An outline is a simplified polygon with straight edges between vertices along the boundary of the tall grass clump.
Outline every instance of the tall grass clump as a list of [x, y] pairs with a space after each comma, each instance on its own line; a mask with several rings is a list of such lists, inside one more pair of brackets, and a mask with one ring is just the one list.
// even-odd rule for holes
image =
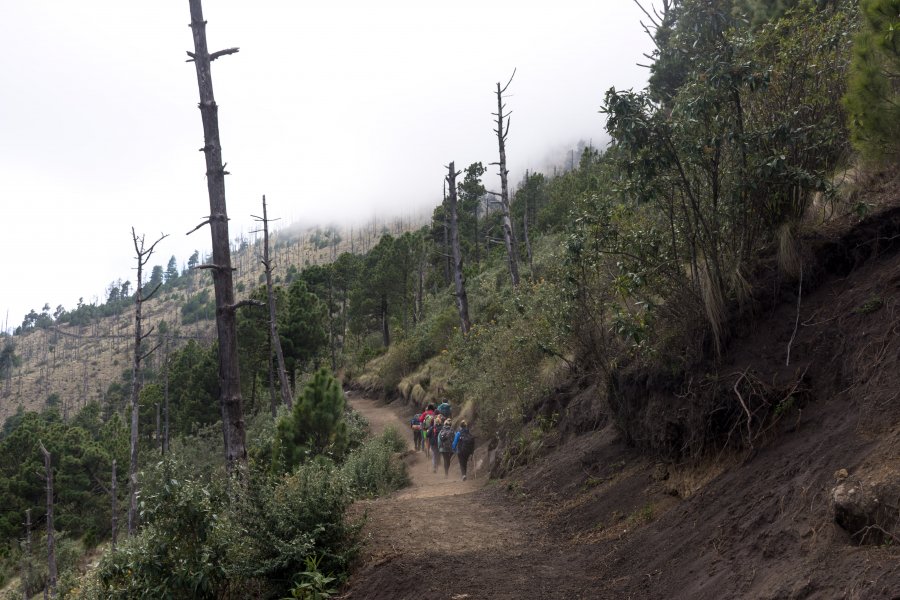
[[406, 441], [395, 428], [390, 427], [379, 436], [369, 439], [349, 455], [341, 467], [342, 474], [355, 495], [359, 497], [372, 497], [388, 493], [406, 486], [409, 482], [406, 466], [396, 455], [406, 449]]

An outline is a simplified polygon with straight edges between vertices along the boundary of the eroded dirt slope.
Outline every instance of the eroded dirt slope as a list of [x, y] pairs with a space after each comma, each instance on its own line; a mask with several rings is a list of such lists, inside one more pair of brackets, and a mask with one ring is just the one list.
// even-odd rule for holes
[[[813, 287], [764, 311], [731, 346], [720, 369], [724, 375], [743, 373], [776, 390], [798, 381], [804, 390], [772, 429], [734, 432], [752, 437], [752, 450], [713, 455], [702, 461], [680, 464], [658, 462], [625, 445], [613, 424], [589, 433], [548, 439], [548, 451], [532, 464], [496, 482], [449, 482], [431, 472], [420, 455], [408, 456], [413, 487], [357, 507], [369, 513], [369, 541], [363, 561], [345, 592], [344, 598], [472, 599], [477, 598], [766, 598], [900, 598], [900, 536], [895, 527], [879, 543], [857, 544], [866, 531], [848, 531], [835, 523], [831, 492], [840, 481], [895, 489], [900, 483], [900, 257], [895, 240], [878, 239], [878, 233], [863, 226], [836, 246], [820, 246], [830, 256]], [[405, 423], [407, 408], [378, 405], [369, 399], [351, 400], [373, 423]], [[900, 497], [881, 496], [889, 510], [900, 511]]]

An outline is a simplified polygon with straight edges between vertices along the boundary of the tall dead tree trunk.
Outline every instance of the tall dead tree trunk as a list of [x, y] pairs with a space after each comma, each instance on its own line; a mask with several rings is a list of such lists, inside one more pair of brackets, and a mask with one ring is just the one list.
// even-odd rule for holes
[[53, 478], [50, 452], [49, 452], [40, 441], [39, 446], [44, 458], [45, 468], [47, 505], [46, 512], [47, 543], [48, 561], [48, 580], [47, 589], [51, 598], [55, 597], [56, 593], [57, 579], [57, 566], [55, 552], [55, 539], [53, 517]]
[[503, 94], [507, 89], [515, 74], [515, 70], [506, 85], [501, 88], [501, 84], [497, 82], [497, 97], [498, 113], [491, 113], [496, 116], [497, 128], [494, 130], [497, 136], [499, 148], [499, 162], [490, 164], [498, 165], [501, 182], [501, 189], [500, 200], [502, 212], [502, 224], [510, 272], [513, 286], [518, 286], [519, 282], [518, 261], [518, 251], [511, 216], [508, 182], [508, 174], [505, 144], [509, 129], [510, 113], [504, 112]]
[[446, 179], [449, 187], [449, 207], [450, 211], [449, 220], [451, 240], [451, 249], [453, 261], [453, 269], [455, 288], [455, 292], [462, 331], [463, 335], [467, 335], [471, 326], [468, 311], [468, 304], [463, 271], [463, 261], [460, 247], [457, 208], [457, 199], [456, 178], [460, 172], [455, 171], [455, 162], [450, 162]]
[[26, 509], [26, 534], [25, 557], [24, 556], [25, 564], [22, 586], [24, 600], [28, 600], [30, 596], [28, 588], [28, 583], [31, 579], [32, 555], [32, 532], [31, 509]]
[[292, 407], [292, 393], [286, 371], [284, 358], [277, 327], [276, 309], [274, 289], [272, 274], [273, 268], [269, 255], [269, 242], [267, 206], [264, 194], [262, 199], [263, 207], [263, 218], [253, 217], [257, 220], [262, 222], [264, 235], [262, 263], [265, 269], [267, 296], [269, 318], [270, 360], [271, 364], [271, 349], [273, 349], [277, 360], [279, 380], [283, 402], [290, 411]]
[[225, 55], [239, 52], [236, 47], [209, 54], [206, 37], [206, 22], [203, 18], [201, 0], [189, 0], [194, 47], [194, 53], [187, 52], [195, 64], [198, 84], [204, 139], [203, 151], [205, 155], [210, 212], [206, 220], [196, 228], [209, 223], [211, 231], [213, 263], [198, 266], [212, 271], [216, 302], [216, 319], [218, 342], [220, 400], [223, 425], [223, 435], [227, 470], [230, 474], [236, 464], [244, 465], [247, 459], [245, 426], [241, 395], [236, 334], [236, 305], [234, 297], [225, 192], [225, 168], [223, 163], [217, 116], [218, 109], [214, 97], [211, 75], [211, 61]]
[[270, 401], [270, 409], [272, 418], [275, 419], [277, 416], [278, 403], [276, 399], [275, 388], [275, 383], [274, 372], [275, 368], [273, 362], [273, 348], [271, 335], [269, 334], [267, 347], [268, 349], [268, 378]]
[[116, 468], [117, 464], [115, 459], [112, 460], [111, 479], [111, 547], [113, 552], [115, 552], [117, 543], [118, 525], [117, 489], [117, 479]]
[[449, 235], [448, 215], [446, 214], [447, 210], [446, 178], [443, 194], [442, 229], [443, 229], [443, 259], [445, 285], [449, 285], [451, 276], [451, 257]]
[[527, 198], [526, 197], [523, 215], [523, 233], [526, 250], [529, 266], [529, 271], [532, 280], [534, 279], [533, 268], [533, 258], [529, 235], [529, 214]]
[[[330, 267], [329, 272], [328, 304], [329, 324], [329, 344], [330, 348], [332, 372], [337, 373], [337, 336], [335, 331], [337, 324], [333, 308], [335, 303], [334, 296], [334, 269]], [[333, 266], [334, 257], [332, 263]]]
[[380, 312], [382, 328], [383, 344], [384, 348], [388, 348], [390, 344], [390, 338], [389, 323], [387, 293], [382, 293], [380, 303]]
[[424, 288], [426, 261], [427, 257], [424, 251], [424, 240], [420, 237], [416, 241], [417, 274], [416, 289], [414, 311], [414, 325], [421, 321], [423, 311]]
[[[137, 527], [138, 511], [137, 507], [138, 487], [137, 475], [138, 467], [138, 460], [139, 398], [142, 384], [141, 363], [145, 355], [142, 350], [142, 341], [153, 332], [152, 326], [146, 333], [142, 332], [142, 304], [151, 298], [160, 288], [160, 283], [145, 296], [143, 292], [142, 281], [143, 268], [150, 260], [157, 244], [167, 236], [163, 235], [147, 248], [145, 244], [145, 239], [143, 235], [139, 237], [132, 227], [132, 234], [137, 262], [137, 279], [135, 297], [135, 319], [134, 348], [132, 369], [131, 414], [129, 489], [128, 535], [134, 535]], [[147, 353], [147, 356], [157, 348], [155, 347]]]
[[167, 336], [166, 341], [164, 363], [164, 394], [163, 417], [163, 436], [161, 450], [162, 455], [165, 456], [169, 450], [169, 367], [169, 348], [170, 338]]

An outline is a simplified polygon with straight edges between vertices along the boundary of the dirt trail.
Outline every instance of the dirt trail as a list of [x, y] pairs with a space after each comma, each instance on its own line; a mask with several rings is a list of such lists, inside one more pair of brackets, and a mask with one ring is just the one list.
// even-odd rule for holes
[[[414, 452], [407, 422], [409, 416], [397, 409], [350, 393], [348, 398], [352, 406], [367, 418], [375, 434], [392, 424], [408, 438], [409, 450], [405, 458], [412, 482], [410, 486], [388, 497], [358, 503], [354, 509], [367, 515], [362, 561], [342, 598], [393, 599], [417, 599], [533, 598], [580, 597], [570, 593], [564, 596], [557, 596], [558, 584], [552, 581], [562, 575], [558, 568], [540, 559], [540, 526], [528, 516], [524, 516], [495, 498], [490, 486], [485, 490], [486, 472], [483, 477], [480, 463], [477, 479], [472, 477], [474, 470], [470, 465], [470, 479], [463, 483], [455, 457], [450, 466], [450, 478], [445, 478], [441, 466], [436, 474], [422, 452]], [[477, 449], [475, 460], [483, 463], [484, 452]], [[523, 561], [525, 553], [536, 554]]]

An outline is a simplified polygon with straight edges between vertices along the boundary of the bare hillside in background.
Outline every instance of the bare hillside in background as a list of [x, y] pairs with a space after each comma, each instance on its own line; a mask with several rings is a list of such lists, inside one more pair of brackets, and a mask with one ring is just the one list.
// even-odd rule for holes
[[[90, 401], [103, 401], [110, 384], [130, 377], [129, 354], [132, 350], [134, 331], [133, 305], [129, 304], [115, 314], [82, 326], [56, 325], [46, 329], [37, 329], [12, 337], [19, 363], [7, 380], [0, 382], [0, 424], [19, 409], [42, 410], [50, 404], [57, 405], [62, 415], [67, 418]], [[397, 235], [420, 227], [425, 221], [425, 216], [381, 223], [374, 219], [364, 226], [343, 228], [336, 226], [302, 228], [291, 226], [273, 234], [271, 251], [277, 282], [281, 282], [291, 265], [300, 271], [307, 265], [328, 264], [344, 252], [363, 253], [375, 245], [383, 234]], [[208, 344], [214, 341], [215, 327], [212, 305], [199, 307], [203, 317], [188, 324], [184, 323], [183, 308], [190, 300], [201, 301], [205, 294], [212, 298], [212, 278], [205, 272], [195, 271], [184, 275], [188, 279], [173, 289], [163, 290], [144, 306], [144, 329], [155, 328], [151, 338], [156, 341], [162, 321], [167, 334], [178, 346], [192, 338]], [[262, 234], [251, 233], [249, 238], [240, 235], [232, 244], [237, 299], [245, 298], [264, 281], [264, 272], [260, 262]], [[155, 353], [148, 358], [146, 366], [154, 370], [162, 357]]]

